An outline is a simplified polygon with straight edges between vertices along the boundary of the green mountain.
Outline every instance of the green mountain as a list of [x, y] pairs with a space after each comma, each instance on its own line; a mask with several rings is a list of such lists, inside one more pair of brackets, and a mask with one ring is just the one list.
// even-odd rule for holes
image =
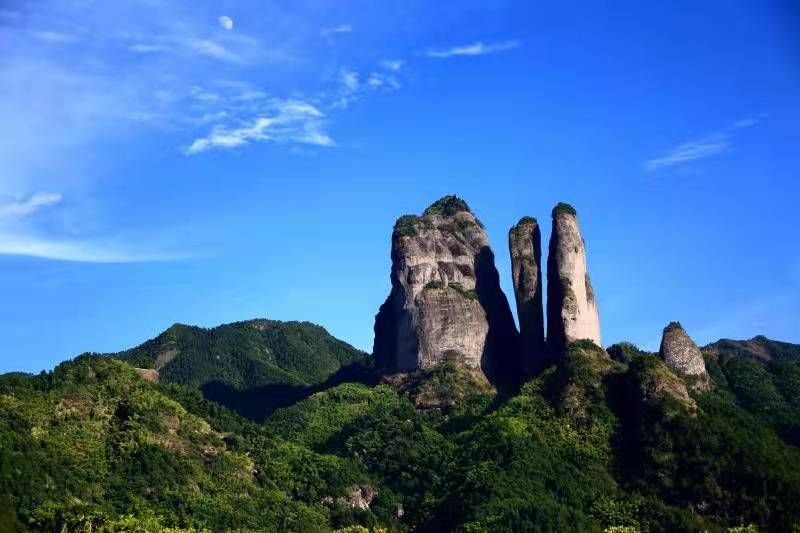
[[323, 327], [307, 322], [286, 322], [258, 319], [227, 324], [208, 329], [179, 324], [175, 324], [157, 337], [129, 350], [108, 355], [128, 362], [136, 367], [157, 370], [161, 382], [174, 383], [199, 388], [207, 398], [221, 403], [254, 420], [262, 420], [276, 408], [288, 405], [307, 396], [324, 384], [339, 382], [364, 370], [370, 364], [367, 354], [332, 336]]
[[749, 340], [737, 340], [722, 339], [707, 346], [703, 349], [717, 358], [726, 359], [733, 356], [739, 356], [749, 358], [761, 362], [780, 361], [800, 359], [800, 345], [771, 340], [763, 336], [757, 336]]
[[[6, 376], [0, 379], [0, 491], [12, 512], [1, 517], [0, 532], [29, 529], [48, 531], [164, 531], [168, 528], [227, 530], [235, 528], [308, 531], [327, 521], [320, 510], [291, 498], [279, 475], [292, 475], [292, 458], [276, 450], [281, 445], [271, 442], [258, 449], [238, 450], [229, 433], [193, 414], [155, 385], [142, 380], [129, 364], [106, 357], [82, 357], [59, 366], [54, 372], [37, 376]], [[273, 464], [257, 466], [252, 452], [272, 454]], [[285, 474], [264, 474], [271, 469], [285, 469]]]
[[323, 327], [307, 322], [285, 322], [259, 319], [233, 323], [207, 329], [179, 324], [174, 325], [158, 336], [135, 348], [112, 355], [139, 367], [157, 369], [163, 381], [201, 387], [215, 381], [240, 390], [276, 383], [296, 385], [308, 385], [320, 383], [345, 366], [364, 359], [367, 354], [332, 336]]
[[37, 376], [10, 374], [0, 378], [0, 530], [91, 531], [246, 530], [259, 531], [607, 531], [796, 531], [800, 524], [800, 453], [795, 428], [800, 427], [800, 359], [793, 357], [800, 346], [764, 341], [780, 348], [767, 359], [707, 346], [703, 352], [714, 384], [710, 390], [692, 390], [658, 358], [625, 343], [615, 359], [586, 340], [571, 344], [561, 361], [516, 389], [495, 389], [457, 362], [384, 380], [383, 384], [318, 382], [316, 391], [258, 424], [204, 398], [196, 385], [146, 381], [127, 363], [110, 357], [84, 356]]

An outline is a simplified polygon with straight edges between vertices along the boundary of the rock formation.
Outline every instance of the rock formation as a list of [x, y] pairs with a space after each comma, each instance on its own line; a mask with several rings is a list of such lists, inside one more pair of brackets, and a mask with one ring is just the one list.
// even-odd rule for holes
[[154, 369], [134, 368], [135, 371], [146, 381], [153, 383], [158, 383], [160, 379], [160, 375], [158, 370]]
[[402, 216], [395, 225], [392, 240], [391, 293], [376, 315], [374, 353], [377, 366], [387, 372], [410, 371], [434, 366], [451, 358], [472, 368], [480, 368], [492, 379], [518, 371], [516, 359], [518, 336], [508, 302], [499, 285], [499, 277], [485, 231], [464, 201], [454, 196], [448, 196], [431, 205], [421, 216]]
[[512, 274], [520, 332], [520, 361], [527, 374], [542, 369], [547, 363], [544, 334], [544, 322], [542, 288], [541, 253], [541, 234], [537, 219], [530, 217], [523, 217], [509, 232], [509, 245], [511, 260]]
[[710, 380], [701, 351], [678, 322], [672, 322], [664, 329], [660, 347], [659, 355], [670, 370], [691, 379], [693, 389], [704, 390], [710, 388]]
[[586, 338], [601, 347], [600, 329], [598, 309], [588, 273], [586, 263], [585, 244], [581, 236], [576, 213], [573, 207], [567, 204], [559, 203], [552, 211], [552, 228], [547, 265], [548, 288], [547, 293], [547, 339], [549, 347], [556, 352], [563, 352], [567, 343]]

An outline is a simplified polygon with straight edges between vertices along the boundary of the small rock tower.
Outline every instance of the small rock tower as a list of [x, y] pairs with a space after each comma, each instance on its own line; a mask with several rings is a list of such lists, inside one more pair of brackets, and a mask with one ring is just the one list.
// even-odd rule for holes
[[679, 374], [693, 379], [691, 386], [697, 390], [705, 390], [710, 388], [711, 384], [710, 380], [701, 351], [685, 331], [679, 322], [672, 322], [664, 328], [659, 354], [669, 369]]

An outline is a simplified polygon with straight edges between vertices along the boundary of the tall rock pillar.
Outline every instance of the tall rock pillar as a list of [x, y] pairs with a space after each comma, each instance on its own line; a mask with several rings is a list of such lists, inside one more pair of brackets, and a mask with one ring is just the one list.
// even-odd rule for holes
[[392, 240], [391, 292], [376, 316], [374, 352], [377, 367], [387, 372], [410, 371], [437, 365], [447, 360], [453, 360], [474, 368], [481, 368], [490, 379], [500, 379], [517, 371], [516, 364], [518, 336], [508, 302], [500, 287], [498, 274], [485, 230], [464, 201], [454, 196], [447, 196], [431, 205], [421, 216], [409, 215], [401, 217], [395, 225]]
[[597, 304], [587, 269], [585, 244], [581, 236], [575, 209], [568, 204], [560, 203], [552, 211], [552, 228], [547, 265], [548, 288], [547, 293], [547, 342], [552, 351], [561, 352], [568, 343], [586, 338], [601, 347], [599, 316]]
[[541, 248], [541, 233], [537, 220], [532, 217], [523, 217], [509, 232], [509, 245], [511, 260], [513, 282], [520, 332], [520, 364], [526, 373], [536, 372], [544, 368], [548, 363], [544, 334], [544, 319], [542, 289]]

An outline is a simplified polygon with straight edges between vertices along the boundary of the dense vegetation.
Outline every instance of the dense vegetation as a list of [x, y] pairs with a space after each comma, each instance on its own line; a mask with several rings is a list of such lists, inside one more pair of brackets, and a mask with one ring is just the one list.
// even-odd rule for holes
[[430, 206], [424, 211], [424, 215], [438, 214], [444, 217], [450, 217], [461, 211], [471, 212], [471, 211], [466, 201], [459, 197], [454, 195], [448, 195], [438, 200]]
[[566, 214], [575, 216], [577, 213], [575, 209], [572, 205], [563, 202], [559, 202], [552, 210], [552, 216], [555, 216], [559, 214]]
[[206, 398], [214, 400], [254, 420], [262, 420], [278, 407], [287, 406], [317, 390], [348, 379], [368, 362], [367, 354], [332, 336], [322, 327], [306, 322], [286, 322], [267, 320], [251, 320], [224, 325], [209, 329], [176, 324], [157, 337], [137, 347], [110, 356], [127, 361], [138, 368], [156, 368], [159, 372], [161, 381], [201, 388]]
[[754, 359], [738, 352], [745, 344], [707, 348], [707, 364], [716, 386], [709, 392], [690, 393], [659, 359], [626, 343], [611, 349], [614, 359], [588, 342], [572, 344], [561, 362], [515, 390], [494, 390], [474, 372], [452, 363], [375, 385], [361, 383], [319, 384], [317, 391], [258, 424], [204, 398], [199, 389], [182, 384], [144, 382], [127, 363], [107, 357], [84, 356], [39, 376], [12, 374], [0, 377], [0, 530], [160, 531], [178, 529], [297, 531], [566, 531], [727, 531], [738, 528], [795, 532], [800, 524], [800, 450], [796, 447], [800, 415], [800, 362], [795, 345], [776, 344]]
[[285, 322], [266, 320], [253, 320], [223, 325], [209, 329], [176, 324], [154, 339], [115, 356], [143, 368], [157, 368], [165, 381], [194, 386], [202, 386], [215, 381], [239, 389], [255, 387], [273, 383], [304, 385], [320, 383], [342, 367], [365, 358], [365, 354], [346, 343], [333, 337], [322, 327], [306, 322]]
[[536, 218], [531, 216], [524, 216], [518, 221], [517, 226], [519, 226], [525, 224], [538, 224], [538, 222]]

